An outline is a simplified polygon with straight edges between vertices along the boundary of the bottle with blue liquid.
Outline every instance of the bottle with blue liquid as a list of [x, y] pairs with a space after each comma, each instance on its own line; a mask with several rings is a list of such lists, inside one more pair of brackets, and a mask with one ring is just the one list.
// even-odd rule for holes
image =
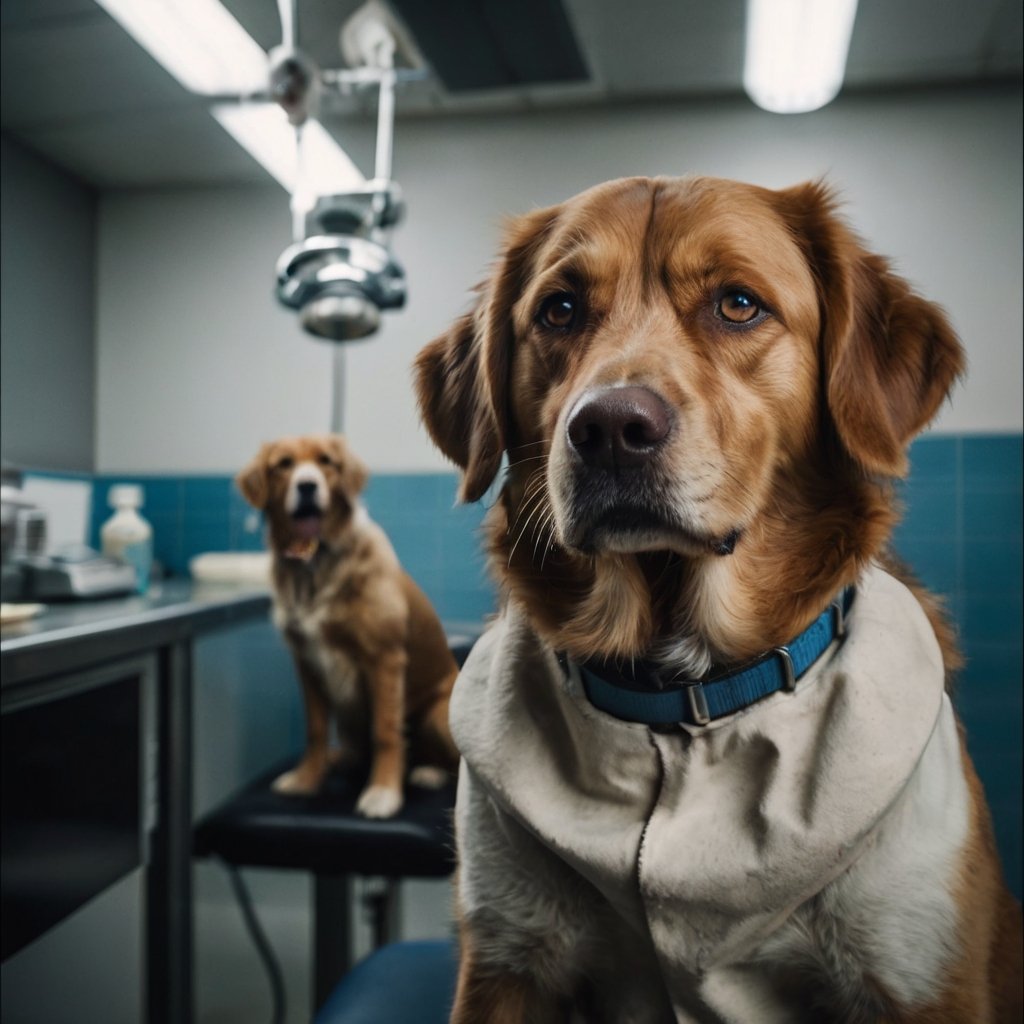
[[140, 486], [128, 484], [111, 486], [108, 496], [108, 502], [116, 511], [101, 527], [100, 535], [103, 554], [132, 565], [136, 572], [136, 588], [139, 593], [145, 593], [148, 588], [153, 549], [151, 525], [141, 516], [138, 510], [143, 504], [143, 491]]

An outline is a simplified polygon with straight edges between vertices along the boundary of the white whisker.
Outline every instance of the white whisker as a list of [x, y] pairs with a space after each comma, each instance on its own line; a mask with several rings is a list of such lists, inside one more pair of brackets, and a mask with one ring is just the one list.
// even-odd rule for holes
[[[538, 512], [544, 508], [544, 504], [542, 492], [538, 491], [536, 495], [537, 499], [532, 510], [527, 517], [519, 534], [514, 542], [509, 555], [507, 566], [511, 565], [512, 558], [518, 545], [530, 523], [534, 518]], [[544, 519], [542, 514], [541, 519]]]

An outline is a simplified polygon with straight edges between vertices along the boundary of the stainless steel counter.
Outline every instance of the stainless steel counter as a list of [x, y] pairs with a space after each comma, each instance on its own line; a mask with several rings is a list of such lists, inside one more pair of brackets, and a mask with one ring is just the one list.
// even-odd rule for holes
[[38, 617], [0, 629], [0, 683], [4, 691], [31, 681], [178, 642], [205, 631], [256, 618], [270, 613], [270, 591], [247, 585], [196, 583], [184, 580], [170, 580], [153, 585], [147, 594], [100, 600], [50, 604]]

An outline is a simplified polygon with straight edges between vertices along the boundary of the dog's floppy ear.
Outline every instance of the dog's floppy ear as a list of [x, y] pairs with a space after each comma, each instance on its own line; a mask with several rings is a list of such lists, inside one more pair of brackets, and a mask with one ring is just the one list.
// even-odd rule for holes
[[511, 310], [520, 293], [528, 261], [558, 216], [558, 207], [538, 210], [512, 221], [507, 231], [505, 246], [491, 278], [480, 287], [476, 309], [460, 317], [448, 331], [425, 346], [414, 363], [415, 382], [421, 415], [431, 436], [443, 453], [464, 471], [458, 499], [467, 502], [479, 500], [495, 478], [508, 442], [508, 382], [513, 336]]
[[326, 437], [325, 445], [341, 466], [341, 477], [343, 486], [347, 494], [353, 497], [362, 492], [368, 481], [370, 473], [368, 468], [362, 460], [355, 454], [341, 435], [331, 434]]
[[269, 495], [268, 478], [268, 456], [271, 447], [271, 443], [263, 443], [257, 454], [243, 470], [235, 478], [236, 485], [243, 496], [256, 509], [263, 510], [266, 506]]
[[823, 328], [824, 387], [828, 408], [843, 446], [867, 472], [900, 477], [907, 472], [906, 445], [931, 420], [967, 364], [958, 339], [941, 308], [913, 293], [907, 282], [890, 271], [887, 260], [867, 252], [860, 241], [837, 215], [834, 195], [820, 183], [809, 183], [781, 192], [796, 239], [808, 247], [808, 258], [818, 286]]

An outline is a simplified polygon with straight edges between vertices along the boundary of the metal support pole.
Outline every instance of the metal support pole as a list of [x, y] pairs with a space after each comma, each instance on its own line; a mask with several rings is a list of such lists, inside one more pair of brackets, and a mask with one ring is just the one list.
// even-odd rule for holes
[[330, 428], [332, 433], [343, 433], [344, 423], [343, 411], [344, 407], [345, 373], [345, 364], [344, 345], [340, 343], [333, 343], [333, 362], [331, 414]]
[[391, 179], [394, 111], [394, 102], [396, 75], [393, 66], [382, 70], [379, 82], [378, 103], [378, 115], [375, 162], [375, 180], [385, 182]]
[[297, 0], [278, 0], [278, 10], [282, 28], [282, 45], [290, 50], [295, 50], [297, 39]]

